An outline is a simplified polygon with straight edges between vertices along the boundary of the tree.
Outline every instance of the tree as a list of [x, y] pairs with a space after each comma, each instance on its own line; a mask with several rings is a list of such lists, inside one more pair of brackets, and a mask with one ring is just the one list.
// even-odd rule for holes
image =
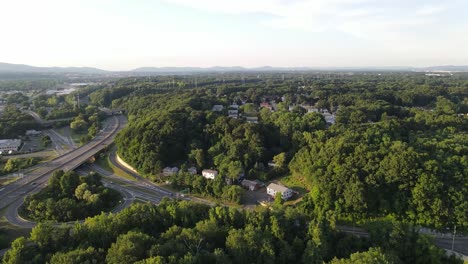
[[286, 153], [284, 152], [281, 153], [273, 157], [273, 161], [276, 165], [276, 168], [279, 170], [281, 170], [285, 168], [287, 164], [286, 161]]
[[359, 252], [351, 254], [350, 259], [333, 259], [329, 264], [395, 264], [400, 262], [398, 259], [391, 255], [388, 255], [382, 252], [381, 248], [371, 248], [365, 252]]
[[41, 258], [34, 246], [28, 245], [28, 241], [23, 237], [21, 237], [16, 239], [12, 242], [11, 247], [5, 254], [3, 258], [3, 263], [6, 264], [33, 263], [41, 263]]
[[278, 192], [277, 192], [274, 199], [274, 203], [275, 207], [281, 208], [284, 202], [284, 201], [282, 197], [282, 193]]
[[140, 232], [131, 231], [118, 237], [116, 242], [112, 244], [108, 251], [106, 258], [106, 262], [111, 264], [113, 263], [117, 264], [124, 263], [132, 263], [144, 259], [147, 255], [146, 251], [149, 249], [152, 240], [150, 236]]
[[80, 115], [75, 118], [74, 119], [70, 124], [70, 128], [75, 131], [80, 132], [82, 132], [86, 130], [88, 126], [88, 123], [85, 121], [83, 116], [81, 115]]
[[60, 252], [53, 254], [49, 264], [85, 264], [102, 263], [106, 260], [102, 257], [102, 252], [97, 250], [92, 247], [89, 247], [85, 249], [81, 249], [81, 248], [66, 252]]
[[41, 141], [43, 146], [46, 147], [50, 146], [52, 142], [50, 137], [47, 135], [45, 135], [41, 137]]

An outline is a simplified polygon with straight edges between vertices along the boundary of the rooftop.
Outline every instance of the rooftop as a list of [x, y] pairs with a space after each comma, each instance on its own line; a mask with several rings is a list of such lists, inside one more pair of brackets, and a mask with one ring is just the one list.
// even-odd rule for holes
[[270, 183], [267, 188], [270, 189], [272, 189], [278, 192], [284, 193], [285, 192], [290, 189], [284, 186], [280, 185], [279, 185], [275, 183]]

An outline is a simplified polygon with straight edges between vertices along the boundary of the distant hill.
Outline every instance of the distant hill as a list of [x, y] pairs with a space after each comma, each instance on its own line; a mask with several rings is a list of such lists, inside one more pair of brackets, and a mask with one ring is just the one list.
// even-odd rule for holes
[[3, 63], [0, 62], [0, 72], [19, 73], [82, 73], [95, 74], [104, 73], [107, 71], [99, 69], [90, 67], [38, 67], [21, 64], [17, 64]]
[[[411, 71], [416, 72], [439, 71], [468, 72], [468, 66], [456, 66], [449, 65], [445, 66], [417, 67], [346, 67], [277, 67], [267, 66], [252, 68], [247, 68], [239, 66], [225, 67], [221, 66], [209, 67], [205, 68], [201, 67], [142, 67], [127, 71], [122, 71], [119, 73], [127, 73], [141, 75], [146, 73], [161, 74], [175, 74], [198, 73], [221, 72], [270, 72], [309, 71], [383, 71], [394, 72]], [[0, 61], [0, 73], [72, 73], [95, 74], [99, 74], [112, 73], [112, 71], [108, 71], [96, 68], [88, 67], [39, 67], [21, 64], [1, 63]]]
[[286, 71], [302, 71], [319, 70], [319, 68], [299, 67], [279, 67], [265, 66], [252, 68], [248, 68], [239, 66], [226, 67], [218, 66], [213, 67], [209, 67], [205, 68], [199, 67], [145, 67], [139, 68], [132, 70], [132, 72], [145, 73], [143, 72], [152, 73], [179, 73], [198, 72], [202, 73], [207, 72], [263, 72]]
[[417, 68], [417, 70], [422, 71], [442, 71], [461, 72], [468, 72], [468, 66], [461, 66], [447, 65], [445, 66], [433, 66], [429, 67]]
[[214, 67], [205, 68], [199, 67], [142, 67], [132, 70], [132, 72], [136, 72], [143, 73], [145, 72], [150, 73], [174, 73], [197, 72], [227, 72], [242, 71], [246, 71], [249, 69], [242, 67], [221, 67], [218, 66]]

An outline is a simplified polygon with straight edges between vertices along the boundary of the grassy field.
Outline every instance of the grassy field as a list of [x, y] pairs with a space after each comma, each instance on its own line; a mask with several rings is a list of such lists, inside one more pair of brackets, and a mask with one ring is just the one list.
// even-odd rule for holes
[[5, 248], [9, 246], [13, 240], [14, 240], [19, 237], [23, 236], [28, 237], [31, 231], [31, 229], [25, 228], [20, 228], [11, 224], [7, 221], [5, 217], [1, 217], [0, 220], [0, 230], [2, 230], [2, 235], [6, 238], [6, 242], [2, 246], [0, 243], [0, 248]]
[[115, 166], [110, 162], [108, 153], [105, 153], [96, 160], [96, 164], [109, 171], [114, 173], [114, 174], [118, 176], [132, 181], [136, 181], [136, 179], [131, 175], [119, 168]]
[[4, 178], [6, 177], [0, 177], [0, 187], [6, 185], [7, 185], [18, 180], [18, 177]]
[[304, 177], [297, 175], [289, 175], [285, 177], [280, 179], [280, 183], [281, 183], [289, 188], [294, 190], [300, 193], [300, 194], [304, 194], [308, 192], [312, 189], [312, 185], [311, 187]]

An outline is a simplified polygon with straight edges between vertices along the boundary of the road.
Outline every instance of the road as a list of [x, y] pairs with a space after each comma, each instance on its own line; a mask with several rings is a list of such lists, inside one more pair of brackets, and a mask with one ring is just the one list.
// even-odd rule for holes
[[[17, 210], [21, 205], [24, 199], [28, 194], [36, 192], [43, 188], [52, 172], [56, 170], [61, 169], [66, 171], [75, 169], [84, 162], [107, 146], [112, 143], [118, 131], [126, 125], [126, 119], [122, 116], [114, 116], [110, 125], [106, 126], [100, 134], [91, 142], [79, 148], [74, 149], [68, 152], [48, 163], [41, 166], [29, 173], [22, 179], [12, 184], [5, 186], [0, 193], [0, 210], [10, 205], [5, 214], [8, 221], [16, 225], [24, 227], [33, 227], [35, 223], [27, 221], [18, 217]], [[112, 153], [109, 158], [113, 164], [136, 178], [136, 182], [124, 179], [113, 174], [94, 164], [84, 166], [78, 170], [84, 173], [91, 171], [96, 171], [104, 176], [104, 184], [109, 187], [117, 190], [123, 194], [124, 202], [113, 210], [116, 212], [127, 207], [136, 199], [147, 201], [158, 204], [163, 197], [175, 197], [176, 194], [157, 186], [153, 183], [121, 165], [116, 159], [116, 154]], [[468, 237], [461, 237], [459, 236], [455, 238], [454, 251], [460, 254], [466, 259], [468, 258]], [[435, 236], [435, 244], [444, 249], [450, 250], [452, 245], [452, 238], [447, 236]], [[340, 226], [338, 230], [360, 236], [368, 236], [368, 233], [363, 229]], [[64, 139], [57, 137], [54, 139], [58, 142]], [[61, 141], [67, 145], [66, 141]]]
[[[454, 243], [454, 253], [465, 260], [468, 260], [468, 236], [456, 236]], [[449, 255], [451, 254], [452, 242], [453, 237], [449, 234], [442, 235], [435, 235], [427, 234], [434, 238], [434, 243], [439, 247], [446, 250]], [[361, 237], [369, 237], [369, 233], [365, 230], [361, 228], [357, 227], [353, 227], [337, 225], [337, 229], [343, 232], [352, 234]]]
[[54, 123], [55, 122], [66, 121], [70, 121], [74, 118], [65, 118], [50, 120], [45, 120], [40, 117], [36, 112], [28, 110], [24, 110], [23, 112], [27, 114], [28, 114], [33, 117], [35, 121], [42, 125], [50, 125]]
[[63, 155], [62, 155], [51, 161], [40, 165], [34, 170], [28, 173], [25, 173], [25, 177], [17, 181], [2, 188], [0, 192], [0, 209], [5, 208], [11, 204], [15, 204], [22, 201], [28, 194], [36, 192], [43, 188], [52, 172], [60, 169], [66, 171], [73, 170], [113, 142], [114, 139], [118, 131], [126, 125], [126, 119], [122, 116], [113, 116], [109, 125], [103, 129], [103, 131], [90, 142]]

